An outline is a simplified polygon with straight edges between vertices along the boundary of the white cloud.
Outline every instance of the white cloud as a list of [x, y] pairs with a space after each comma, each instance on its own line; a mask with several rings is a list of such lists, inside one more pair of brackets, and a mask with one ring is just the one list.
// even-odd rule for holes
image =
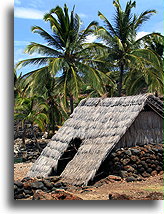
[[14, 41], [14, 46], [25, 46], [29, 44], [29, 42], [27, 41]]
[[45, 12], [35, 9], [22, 7], [15, 7], [14, 12], [14, 16], [18, 18], [31, 19], [43, 19], [44, 14]]
[[45, 1], [41, 0], [32, 0], [28, 1], [28, 3], [29, 7], [38, 8], [36, 9], [41, 8], [45, 8]]
[[142, 32], [138, 32], [136, 37], [136, 41], [137, 40], [150, 33], [151, 32], [147, 32], [141, 31]]
[[21, 3], [21, 0], [14, 0], [14, 3], [18, 5], [22, 4]]
[[87, 18], [88, 16], [86, 14], [82, 13], [78, 13], [79, 17], [82, 18]]
[[85, 42], [87, 43], [91, 43], [96, 41], [97, 37], [94, 35], [88, 35], [86, 38]]

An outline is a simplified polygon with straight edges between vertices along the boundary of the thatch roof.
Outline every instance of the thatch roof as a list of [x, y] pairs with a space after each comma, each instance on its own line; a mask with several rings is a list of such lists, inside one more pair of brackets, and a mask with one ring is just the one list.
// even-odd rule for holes
[[73, 113], [70, 117], [53, 137], [52, 140], [43, 151], [32, 167], [28, 175], [33, 177], [38, 176], [48, 176], [53, 167], [55, 171], [57, 168], [58, 161], [72, 140], [76, 138], [81, 138], [82, 142], [75, 156], [67, 165], [61, 175], [65, 178], [70, 180], [73, 184], [82, 185], [82, 184], [87, 185], [88, 181], [93, 179], [102, 162], [103, 161], [125, 133], [127, 129], [131, 126], [133, 122], [141, 111], [143, 110], [145, 105], [149, 105], [153, 110], [161, 116], [163, 116], [163, 103], [157, 98], [152, 95], [145, 94], [141, 95], [124, 97], [104, 98], [91, 98], [82, 100], [78, 106], [75, 109]]

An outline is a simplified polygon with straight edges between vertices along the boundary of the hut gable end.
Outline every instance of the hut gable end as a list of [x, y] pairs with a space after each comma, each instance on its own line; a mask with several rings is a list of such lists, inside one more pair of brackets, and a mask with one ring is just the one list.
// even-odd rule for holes
[[[161, 123], [163, 115], [163, 103], [157, 98], [150, 94], [145, 94], [143, 95], [129, 96], [125, 97], [103, 98], [91, 98], [82, 100], [76, 108], [70, 117], [59, 130], [57, 134], [53, 136], [52, 140], [42, 152], [39, 158], [33, 165], [27, 176], [33, 177], [38, 176], [47, 176], [58, 171], [58, 164], [60, 159], [69, 147], [71, 142], [75, 139], [80, 139], [81, 143], [76, 153], [63, 170], [61, 176], [68, 180], [73, 184], [80, 185], [87, 185], [89, 181], [93, 179], [101, 164], [113, 149], [124, 145], [128, 146], [132, 146], [129, 140], [129, 145], [127, 144], [127, 140], [132, 139], [128, 133], [132, 133], [136, 129], [138, 124], [142, 123], [142, 119], [146, 116], [141, 112], [146, 112], [146, 105], [151, 109], [150, 113], [148, 110], [149, 117], [144, 122], [147, 128], [150, 124], [153, 124], [153, 118], [155, 118], [156, 128], [151, 125], [154, 130], [154, 139], [157, 135], [157, 141], [161, 140], [162, 132]], [[141, 127], [138, 131], [138, 134], [140, 131], [140, 144], [142, 139], [146, 139], [146, 134]], [[144, 140], [145, 144], [148, 141]]]

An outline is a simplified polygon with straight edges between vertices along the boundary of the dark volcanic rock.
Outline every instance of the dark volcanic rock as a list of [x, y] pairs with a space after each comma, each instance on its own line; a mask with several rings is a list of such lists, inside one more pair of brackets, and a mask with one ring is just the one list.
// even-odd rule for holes
[[138, 179], [133, 176], [129, 177], [128, 178], [127, 176], [126, 181], [129, 182], [138, 181], [136, 180]]
[[31, 188], [34, 189], [43, 189], [44, 188], [44, 184], [40, 181], [36, 181], [32, 183], [31, 184]]
[[125, 150], [124, 152], [127, 156], [131, 156], [132, 154], [133, 153], [129, 150]]
[[62, 182], [57, 182], [59, 183], [55, 183], [54, 186], [56, 188], [64, 188], [68, 185], [66, 183]]
[[23, 183], [19, 181], [15, 181], [14, 183], [18, 188], [22, 188], [23, 187]]
[[136, 149], [131, 149], [132, 154], [137, 155], [140, 153], [140, 150]]
[[48, 189], [52, 189], [53, 187], [53, 183], [49, 181], [45, 180], [43, 180], [43, 182], [46, 188], [47, 186]]
[[120, 175], [122, 178], [126, 178], [128, 176], [128, 172], [124, 170], [122, 170], [120, 171]]
[[15, 199], [23, 199], [24, 198], [24, 194], [17, 194], [19, 195], [15, 195], [14, 198]]
[[29, 195], [33, 195], [33, 191], [31, 190], [26, 190], [25, 188], [24, 193]]
[[128, 164], [130, 161], [130, 159], [129, 158], [123, 159], [123, 158], [119, 161], [121, 161], [121, 164], [122, 162], [124, 166]]
[[109, 180], [121, 181], [122, 179], [120, 176], [110, 175], [108, 177]]
[[144, 178], [149, 177], [150, 177], [150, 174], [146, 172], [142, 173], [142, 175]]

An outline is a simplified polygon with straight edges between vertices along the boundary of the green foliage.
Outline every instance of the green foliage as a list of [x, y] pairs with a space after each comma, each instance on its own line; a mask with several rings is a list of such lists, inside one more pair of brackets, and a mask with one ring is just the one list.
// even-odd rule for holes
[[33, 96], [35, 97], [26, 98], [18, 97], [15, 104], [14, 113], [14, 119], [21, 122], [24, 127], [25, 122], [29, 122], [34, 125], [36, 125], [43, 131], [44, 131], [46, 126], [45, 126], [48, 122], [48, 118], [46, 114], [47, 109], [48, 111], [48, 107], [45, 103], [44, 101], [41, 97]]
[[31, 76], [34, 73], [39, 73], [48, 68], [49, 73], [54, 77], [58, 77], [55, 82], [56, 84], [56, 89], [62, 92], [63, 103], [66, 108], [68, 105], [68, 97], [72, 97], [78, 101], [79, 92], [84, 80], [85, 75], [89, 76], [87, 72], [91, 73], [91, 76], [96, 80], [92, 84], [95, 90], [97, 90], [99, 94], [103, 94], [104, 90], [102, 79], [105, 74], [96, 68], [96, 63], [99, 63], [98, 58], [95, 54], [95, 45], [86, 42], [87, 36], [92, 35], [98, 23], [94, 21], [89, 24], [87, 28], [81, 31], [80, 29], [81, 21], [78, 15], [74, 13], [74, 8], [69, 15], [67, 6], [65, 4], [63, 9], [58, 6], [50, 11], [49, 13], [45, 14], [44, 19], [47, 22], [49, 22], [52, 34], [50, 34], [39, 26], [32, 27], [32, 32], [40, 35], [46, 41], [46, 45], [40, 44], [33, 42], [26, 48], [25, 52], [30, 54], [35, 53], [41, 54], [45, 57], [34, 58], [20, 61], [17, 65], [17, 68], [31, 64], [37, 64], [40, 66], [44, 65], [45, 66], [30, 73]]
[[[85, 29], [81, 30], [81, 21], [78, 15], [72, 10], [70, 14], [66, 5], [62, 8], [57, 6], [44, 16], [44, 21], [48, 22], [50, 26], [50, 33], [39, 26], [32, 26], [32, 32], [37, 34], [45, 40], [45, 44], [40, 44], [32, 41], [26, 48], [25, 52], [29, 54], [37, 53], [43, 56], [20, 61], [16, 66], [17, 69], [30, 64], [39, 66], [39, 68], [24, 75], [17, 76], [15, 69], [14, 74], [14, 91], [15, 103], [14, 118], [24, 123], [29, 120], [32, 124], [36, 124], [41, 130], [47, 129], [54, 132], [56, 127], [63, 124], [80, 100], [86, 97], [129, 95], [148, 92], [163, 94], [163, 41], [164, 37], [158, 33], [151, 33], [137, 40], [137, 33], [139, 29], [157, 11], [153, 10], [147, 10], [138, 15], [131, 12], [136, 6], [136, 2], [131, 0], [127, 2], [124, 11], [122, 8], [119, 0], [114, 0], [113, 4], [115, 8], [115, 12], [112, 24], [99, 10], [98, 15], [103, 21], [104, 26], [99, 26], [98, 22], [92, 21]], [[92, 35], [96, 36], [97, 42], [87, 43], [87, 38]]]
[[[126, 5], [125, 10], [123, 10], [120, 4], [119, 0], [114, 0], [113, 4], [116, 9], [114, 17], [114, 22], [112, 23], [100, 12], [98, 12], [99, 17], [104, 21], [104, 27], [101, 26], [97, 28], [97, 36], [104, 41], [104, 49], [108, 49], [108, 61], [113, 62], [113, 69], [120, 72], [118, 79], [115, 80], [118, 84], [118, 93], [120, 97], [123, 88], [125, 88], [128, 94], [129, 89], [132, 92], [136, 85], [139, 84], [141, 79], [144, 80], [149, 91], [154, 91], [154, 86], [152, 86], [157, 84], [157, 88], [162, 92], [162, 76], [163, 70], [161, 60], [158, 55], [160, 51], [161, 55], [161, 47], [156, 48], [157, 41], [159, 41], [159, 34], [155, 33], [150, 34], [138, 40], [136, 38], [137, 32], [144, 22], [148, 21], [152, 15], [157, 12], [154, 10], [147, 10], [138, 15], [132, 13], [132, 9], [136, 6], [136, 2], [128, 1]], [[127, 81], [134, 80], [132, 83], [131, 90], [129, 85], [127, 82]], [[128, 90], [126, 85], [123, 85], [123, 83], [128, 85]], [[135, 74], [136, 78], [132, 78]], [[126, 76], [126, 82], [124, 80]], [[156, 52], [158, 49], [158, 53]], [[157, 81], [155, 80], [157, 77]], [[134, 74], [131, 73], [134, 72]]]

